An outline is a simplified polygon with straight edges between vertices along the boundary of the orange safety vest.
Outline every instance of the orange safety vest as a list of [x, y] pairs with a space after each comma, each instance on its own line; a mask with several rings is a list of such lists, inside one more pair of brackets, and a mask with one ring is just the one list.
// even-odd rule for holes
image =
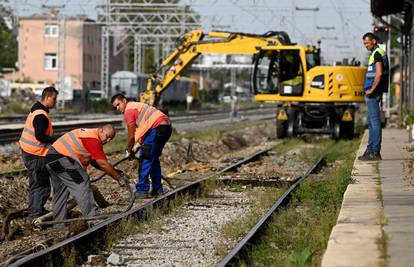
[[93, 138], [98, 139], [101, 143], [98, 133], [98, 128], [89, 129], [85, 129], [81, 128], [82, 129], [76, 129], [69, 132], [65, 134], [55, 141], [52, 146], [57, 152], [74, 160], [78, 161], [85, 169], [89, 165], [91, 154], [84, 146], [81, 140], [83, 138]]
[[141, 141], [142, 138], [146, 133], [160, 117], [165, 116], [164, 113], [163, 113], [154, 107], [144, 103], [136, 102], [128, 102], [125, 110], [133, 109], [137, 110], [139, 115], [137, 120], [136, 122], [135, 141]]
[[30, 154], [41, 156], [45, 156], [47, 154], [50, 144], [48, 144], [38, 141], [35, 136], [35, 130], [33, 124], [34, 117], [40, 114], [44, 114], [49, 121], [48, 128], [45, 133], [52, 136], [53, 132], [52, 124], [47, 112], [41, 109], [38, 109], [28, 114], [21, 136], [19, 140], [19, 144], [22, 150]]

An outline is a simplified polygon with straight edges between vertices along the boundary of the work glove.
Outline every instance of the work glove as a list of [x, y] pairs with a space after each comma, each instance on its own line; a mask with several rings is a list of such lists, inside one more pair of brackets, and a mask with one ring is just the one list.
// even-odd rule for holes
[[134, 159], [134, 155], [131, 151], [127, 150], [125, 152], [125, 158], [128, 158], [130, 161]]
[[122, 187], [124, 187], [128, 189], [129, 185], [129, 182], [127, 177], [124, 172], [120, 171], [122, 172], [118, 172], [117, 180], [119, 185]]
[[141, 143], [140, 142], [136, 142], [133, 147], [132, 150], [133, 155], [137, 155], [136, 154], [140, 148], [141, 147]]

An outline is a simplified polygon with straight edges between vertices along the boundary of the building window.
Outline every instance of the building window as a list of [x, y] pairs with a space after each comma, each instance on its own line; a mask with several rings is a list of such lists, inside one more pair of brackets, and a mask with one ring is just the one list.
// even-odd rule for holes
[[46, 24], [45, 27], [45, 37], [58, 37], [59, 35], [59, 26], [55, 24]]
[[44, 59], [44, 66], [45, 70], [56, 70], [57, 68], [57, 57], [56, 53], [46, 53]]

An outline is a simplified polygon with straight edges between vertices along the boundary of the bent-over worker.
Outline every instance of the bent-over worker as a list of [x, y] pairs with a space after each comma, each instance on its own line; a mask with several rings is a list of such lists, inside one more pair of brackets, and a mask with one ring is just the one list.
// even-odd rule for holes
[[[160, 161], [159, 158], [166, 143], [170, 138], [172, 131], [171, 122], [168, 116], [154, 107], [144, 103], [128, 101], [124, 95], [117, 94], [112, 97], [111, 102], [112, 106], [118, 111], [124, 114], [124, 119], [128, 128], [127, 147], [127, 155], [135, 155], [137, 147], [141, 147], [139, 158], [140, 162], [139, 166], [138, 181], [136, 185], [136, 198], [147, 198], [149, 194], [154, 197], [163, 193]], [[151, 176], [152, 187], [150, 194], [149, 176]]]
[[[49, 170], [54, 193], [53, 198], [53, 216], [55, 221], [60, 221], [66, 219], [67, 215], [67, 202], [69, 193], [72, 195], [81, 211], [84, 216], [94, 216], [98, 213], [95, 201], [90, 185], [90, 178], [86, 171], [86, 167], [90, 164], [96, 168], [101, 170], [119, 182], [119, 186], [127, 187], [128, 181], [124, 173], [115, 169], [108, 161], [102, 146], [114, 138], [116, 131], [112, 125], [107, 124], [100, 128], [88, 129], [75, 129], [65, 134], [54, 142], [47, 155], [45, 160], [47, 169]], [[55, 227], [60, 227], [63, 225], [55, 225]]]

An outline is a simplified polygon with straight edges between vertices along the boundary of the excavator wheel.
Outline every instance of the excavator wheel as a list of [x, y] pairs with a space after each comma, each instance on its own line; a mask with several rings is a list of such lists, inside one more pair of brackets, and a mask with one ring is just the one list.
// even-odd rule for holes
[[341, 128], [339, 123], [336, 123], [333, 128], [332, 136], [334, 140], [339, 140], [341, 136]]
[[289, 121], [288, 123], [287, 132], [287, 136], [291, 138], [295, 137], [294, 127], [294, 123], [293, 121]]
[[348, 140], [352, 140], [354, 137], [354, 120], [350, 121], [344, 122], [343, 121], [340, 125], [341, 138]]
[[278, 139], [282, 139], [286, 137], [287, 133], [287, 121], [283, 120], [280, 120], [276, 119], [276, 135]]
[[297, 134], [295, 130], [296, 126], [295, 125], [297, 118], [297, 112], [295, 107], [290, 107], [288, 110], [288, 114], [287, 131], [287, 136], [291, 138], [296, 136]]

